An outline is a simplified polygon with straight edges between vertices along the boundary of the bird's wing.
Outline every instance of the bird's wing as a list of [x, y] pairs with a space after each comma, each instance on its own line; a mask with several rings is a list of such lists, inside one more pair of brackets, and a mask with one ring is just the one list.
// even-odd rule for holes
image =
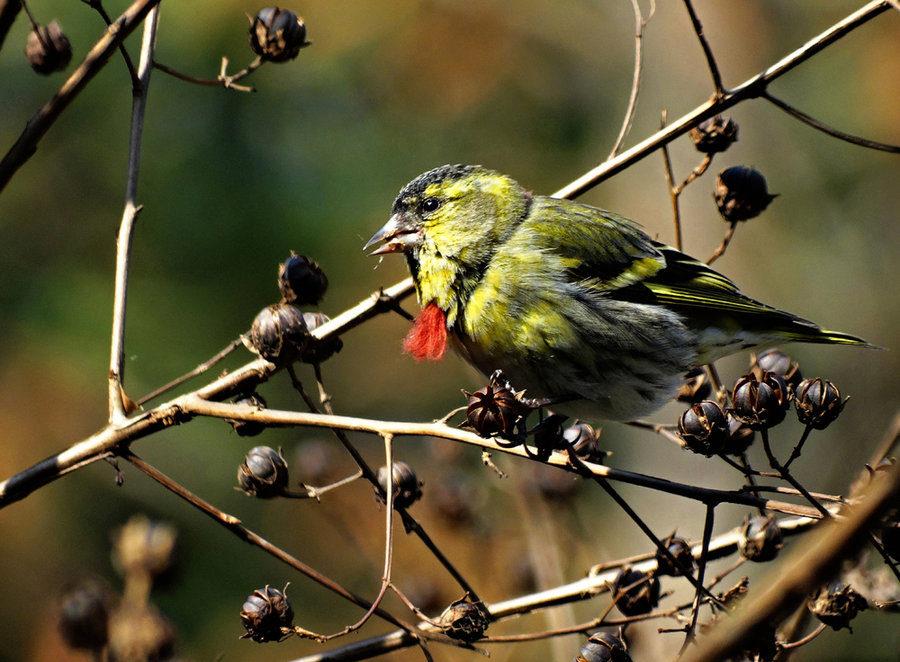
[[761, 303], [742, 294], [730, 279], [712, 269], [707, 265], [668, 246], [656, 244], [666, 260], [666, 267], [652, 277], [646, 280], [643, 284], [654, 296], [655, 301], [664, 305], [696, 307], [734, 313], [762, 313], [781, 312], [776, 309]]
[[565, 200], [550, 198], [535, 198], [534, 207], [522, 227], [540, 247], [551, 252], [560, 259], [571, 279], [605, 296], [637, 302], [696, 309], [696, 314], [713, 317], [717, 315], [783, 316], [804, 321], [743, 295], [731, 280], [703, 263], [673, 248], [652, 239], [634, 222], [608, 211]]
[[588, 288], [602, 292], [609, 292], [637, 284], [651, 277], [664, 268], [666, 263], [662, 251], [635, 223], [613, 213], [567, 200], [542, 197], [536, 197], [528, 217], [520, 228], [519, 237], [536, 249], [550, 253], [566, 271], [569, 280], [579, 282]]

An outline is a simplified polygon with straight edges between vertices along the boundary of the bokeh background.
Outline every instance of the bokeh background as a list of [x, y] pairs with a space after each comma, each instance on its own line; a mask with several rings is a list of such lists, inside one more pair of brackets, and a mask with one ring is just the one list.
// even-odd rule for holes
[[[250, 78], [255, 95], [191, 85], [158, 72], [153, 75], [145, 130], [127, 331], [127, 392], [136, 398], [206, 359], [247, 328], [258, 309], [277, 300], [276, 268], [292, 249], [317, 259], [331, 279], [321, 310], [331, 316], [406, 275], [401, 258], [369, 259], [361, 247], [386, 218], [397, 189], [423, 170], [445, 163], [481, 163], [509, 173], [535, 192], [550, 193], [605, 159], [619, 129], [632, 80], [633, 18], [629, 2], [296, 0], [285, 6], [304, 17], [313, 45], [290, 64], [265, 66]], [[718, 268], [735, 279], [746, 293], [827, 325], [864, 336], [888, 351], [797, 346], [790, 350], [806, 375], [830, 378], [852, 398], [839, 422], [813, 437], [797, 466], [798, 478], [814, 490], [845, 494], [898, 412], [899, 157], [839, 142], [798, 123], [762, 100], [734, 108], [741, 139], [682, 197], [686, 251], [709, 256], [725, 231], [711, 198], [715, 174], [730, 165], [753, 165], [780, 196], [761, 217], [743, 225]], [[121, 213], [131, 95], [124, 64], [115, 57], [47, 134], [38, 151], [0, 195], [0, 472], [4, 479], [104, 426], [115, 234]], [[88, 574], [121, 585], [108, 559], [112, 533], [136, 512], [174, 523], [182, 536], [180, 580], [153, 597], [178, 628], [181, 659], [285, 660], [320, 649], [299, 639], [264, 646], [238, 640], [240, 604], [254, 588], [288, 583], [299, 625], [330, 632], [358, 619], [360, 612], [238, 540], [129, 467], [119, 489], [110, 465], [99, 463], [60, 480], [0, 512], [0, 660], [85, 660], [86, 655], [65, 650], [54, 628], [53, 598], [67, 581]], [[592, 564], [650, 550], [647, 542], [599, 490], [511, 459], [494, 458], [509, 477], [502, 480], [481, 465], [479, 451], [435, 439], [397, 439], [396, 455], [414, 464], [426, 493], [413, 512], [488, 601], [578, 578]], [[380, 575], [383, 517], [369, 486], [357, 483], [316, 502], [258, 502], [234, 491], [236, 468], [250, 446], [283, 446], [296, 480], [321, 481], [353, 472], [334, 441], [317, 430], [272, 430], [255, 439], [240, 438], [220, 420], [199, 420], [137, 443], [134, 450], [176, 479], [311, 565], [364, 595], [374, 596]], [[771, 91], [831, 125], [884, 142], [900, 144], [900, 15], [882, 15], [774, 84]], [[460, 388], [475, 390], [484, 380], [454, 357], [426, 366], [400, 354], [407, 322], [392, 314], [348, 333], [343, 351], [323, 367], [339, 414], [428, 421], [463, 403]], [[850, 1], [725, 3], [694, 2], [728, 87], [743, 82], [863, 3]], [[708, 99], [712, 88], [700, 48], [681, 3], [664, 2], [645, 32], [645, 66], [637, 115], [626, 147], [657, 130], [663, 108], [674, 119]], [[233, 73], [250, 61], [244, 14], [262, 6], [225, 0], [163, 4], [156, 59], [193, 76], [214, 77], [224, 55]], [[607, 423], [601, 440], [614, 466], [713, 487], [735, 487], [740, 477], [720, 463], [681, 451], [658, 436]], [[8, 149], [32, 114], [52, 96], [65, 77], [33, 75], [22, 56], [28, 25], [21, 15], [0, 52], [0, 150]], [[632, 217], [664, 241], [673, 241], [670, 202], [658, 153], [593, 190], [582, 199]], [[854, 624], [854, 635], [829, 633], [797, 652], [795, 660], [896, 660], [900, 631], [889, 615], [868, 612]], [[415, 540], [397, 534], [394, 573], [397, 584], [434, 612], [461, 593]], [[624, 486], [621, 490], [657, 531], [699, 538], [704, 517], [700, 505]], [[84, 3], [51, 1], [30, 4], [39, 22], [58, 19], [75, 47], [72, 69], [103, 30], [101, 21]], [[570, 636], [557, 642], [491, 647], [492, 659], [572, 659], [582, 639]], [[497, 628], [505, 633], [592, 618], [606, 605], [603, 599]], [[284, 374], [261, 390], [272, 407], [303, 408]], [[657, 659], [665, 653], [653, 626], [634, 633], [635, 659]], [[670, 147], [678, 179], [701, 160], [684, 138]], [[384, 462], [378, 438], [355, 436], [373, 466]], [[792, 420], [777, 430], [776, 446], [789, 450], [801, 431]], [[722, 507], [715, 530], [736, 527], [745, 509]], [[746, 370], [746, 354], [719, 364], [728, 382]], [[437, 660], [475, 659], [472, 652], [437, 648]], [[674, 423], [681, 409], [673, 404], [654, 419]], [[224, 367], [236, 367], [251, 357], [241, 349]], [[140, 44], [137, 33], [126, 44], [136, 60]], [[748, 571], [761, 583], [771, 566]], [[390, 659], [420, 659], [417, 652], [403, 652]], [[374, 620], [363, 636], [386, 630]], [[106, 4], [115, 17], [127, 4]]]

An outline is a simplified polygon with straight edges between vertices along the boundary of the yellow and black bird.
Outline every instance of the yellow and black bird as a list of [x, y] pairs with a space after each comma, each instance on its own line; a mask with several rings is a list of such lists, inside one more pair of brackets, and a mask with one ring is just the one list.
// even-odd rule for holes
[[394, 202], [390, 219], [371, 239], [366, 247], [383, 242], [372, 254], [404, 252], [422, 309], [403, 346], [416, 359], [439, 359], [449, 344], [487, 376], [500, 369], [515, 387], [553, 403], [552, 408], [587, 418], [629, 420], [652, 412], [672, 397], [689, 370], [736, 351], [792, 341], [867, 346], [862, 338], [830, 330], [742, 295], [731, 280], [680, 251], [651, 239], [634, 222], [605, 210], [562, 199], [532, 195], [510, 177], [479, 166], [447, 165], [420, 175], [403, 188]]

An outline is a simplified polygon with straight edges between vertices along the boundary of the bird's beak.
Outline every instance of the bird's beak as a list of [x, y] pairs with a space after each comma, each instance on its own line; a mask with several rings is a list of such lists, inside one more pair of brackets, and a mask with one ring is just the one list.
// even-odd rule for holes
[[395, 213], [381, 229], [372, 236], [365, 246], [364, 250], [377, 243], [384, 241], [384, 245], [373, 251], [369, 255], [376, 255], [400, 252], [406, 252], [420, 245], [422, 238], [421, 228], [408, 217], [401, 213]]

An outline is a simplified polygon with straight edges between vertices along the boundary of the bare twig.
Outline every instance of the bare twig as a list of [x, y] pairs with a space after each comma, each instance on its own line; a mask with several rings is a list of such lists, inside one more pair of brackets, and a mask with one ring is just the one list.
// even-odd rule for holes
[[[258, 408], [250, 405], [228, 404], [206, 398], [224, 399], [268, 378], [278, 367], [260, 359], [222, 377], [203, 388], [176, 398], [127, 421], [122, 427], [111, 426], [7, 480], [0, 484], [0, 508], [26, 496], [43, 485], [54, 480], [73, 465], [149, 435], [158, 430], [185, 422], [196, 415], [262, 422], [274, 426], [306, 426], [365, 432], [377, 435], [383, 434], [429, 436], [457, 441], [478, 447], [523, 458], [534, 459], [523, 447], [502, 447], [495, 440], [481, 437], [476, 434], [438, 423], [387, 422], [379, 420]], [[739, 492], [698, 487], [600, 465], [581, 462], [594, 476], [620, 481], [707, 503], [734, 503], [787, 514], [819, 518], [822, 514], [815, 508], [766, 499]], [[576, 472], [567, 455], [555, 452], [544, 463]], [[374, 473], [369, 468], [365, 478], [374, 483]]]
[[393, 520], [395, 488], [393, 470], [393, 456], [392, 435], [388, 434], [383, 437], [385, 449], [387, 484], [384, 495], [386, 512], [385, 519], [385, 542], [383, 570], [380, 589], [371, 606], [359, 621], [346, 627], [343, 634], [357, 630], [364, 625], [378, 608], [391, 583], [391, 574], [393, 543]]
[[0, 49], [2, 47], [9, 30], [22, 8], [21, 0], [0, 0]]
[[[138, 89], [141, 84], [138, 74], [128, 53], [123, 44], [119, 44], [119, 49], [122, 55], [130, 77], [132, 81], [133, 90]], [[102, 4], [102, 0], [81, 0], [86, 4], [96, 11], [97, 11], [106, 25], [110, 26], [112, 21]]]
[[151, 400], [167, 392], [194, 377], [204, 373], [243, 344], [240, 339], [235, 339], [228, 344], [225, 348], [206, 361], [200, 364], [190, 371], [183, 375], [158, 388], [136, 401], [136, 405], [142, 405]]
[[161, 485], [189, 503], [236, 535], [242, 540], [261, 549], [320, 585], [363, 609], [370, 609], [381, 618], [409, 633], [415, 632], [416, 628], [400, 620], [361, 597], [353, 593], [328, 577], [324, 575], [242, 525], [240, 520], [211, 505], [176, 482], [129, 450], [124, 450], [118, 454]]
[[795, 641], [781, 644], [781, 648], [791, 650], [789, 649], [797, 648], [810, 642], [826, 630], [827, 626], [825, 623], [820, 623], [819, 626], [807, 635]]
[[706, 264], [710, 265], [725, 253], [734, 235], [738, 222], [736, 221], [732, 221], [729, 226], [729, 227], [720, 244], [715, 250], [711, 256], [707, 259]]
[[602, 163], [553, 194], [560, 198], [576, 198], [601, 182], [629, 167], [665, 144], [684, 134], [702, 121], [718, 114], [744, 100], [761, 96], [768, 84], [784, 75], [854, 30], [887, 10], [890, 6], [883, 0], [874, 0], [824, 31], [762, 72], [733, 89], [724, 92], [720, 98], [707, 101], [658, 132], [614, 158]]
[[49, 130], [61, 114], [105, 64], [123, 42], [143, 20], [152, 8], [159, 4], [160, 0], [136, 0], [105, 32], [51, 100], [46, 104], [33, 116], [20, 136], [0, 162], [0, 191], [2, 191], [15, 173], [36, 151], [38, 143]]
[[698, 559], [697, 582], [697, 587], [691, 610], [690, 620], [686, 630], [685, 640], [681, 648], [680, 654], [684, 652], [694, 639], [694, 635], [702, 603], [704, 582], [710, 542], [712, 538], [712, 531], [715, 519], [715, 508], [711, 505], [707, 505], [700, 555]]
[[144, 119], [158, 22], [159, 10], [158, 5], [151, 9], [145, 22], [138, 76], [133, 91], [129, 152], [124, 210], [117, 239], [117, 250], [114, 301], [108, 384], [108, 419], [111, 424], [123, 423], [127, 415], [126, 405], [128, 401], [123, 389], [127, 295], [132, 239], [140, 207], [137, 203], [137, 193]]
[[[499, 621], [573, 602], [586, 600], [608, 592], [622, 568], [626, 565], [646, 573], [652, 572], [657, 566], [654, 554], [646, 554], [643, 561], [634, 557], [604, 564], [603, 571], [590, 573], [585, 577], [574, 582], [524, 596], [486, 605], [493, 621]], [[362, 660], [411, 646], [414, 642], [404, 631], [398, 630], [393, 632], [346, 645], [328, 652], [300, 658], [292, 662], [314, 662]], [[737, 528], [713, 538], [709, 543], [707, 557], [708, 561], [724, 558], [736, 552], [741, 530]], [[806, 531], [816, 522], [808, 517], [778, 520], [778, 526], [785, 536], [795, 535]], [[701, 556], [702, 541], [691, 546], [694, 557]], [[503, 641], [503, 637], [492, 638], [486, 642]], [[550, 632], [542, 636], [554, 636], [557, 632]], [[574, 631], [582, 631], [579, 625]], [[428, 629], [423, 624], [420, 629]], [[611, 624], [618, 621], [606, 621]]]
[[651, 2], [650, 12], [645, 20], [643, 16], [638, 0], [631, 0], [635, 23], [634, 63], [632, 85], [626, 111], [620, 131], [612, 148], [607, 158], [612, 158], [617, 154], [630, 130], [634, 120], [643, 68], [643, 45], [644, 29], [655, 12], [655, 2]]
[[227, 58], [222, 58], [220, 73], [215, 79], [200, 78], [184, 74], [159, 62], [154, 62], [154, 67], [167, 74], [181, 80], [196, 84], [208, 86], [221, 87], [242, 92], [256, 92], [255, 87], [236, 85], [238, 81], [251, 74], [265, 62], [259, 55], [246, 68], [235, 74], [231, 75], [227, 74], [227, 68], [228, 62]]
[[893, 153], [900, 153], [900, 146], [892, 145], [853, 135], [828, 126], [787, 103], [773, 96], [767, 91], [760, 96], [765, 99], [791, 116], [816, 129], [830, 136], [849, 143], [868, 148]]
[[688, 651], [682, 662], [712, 662], [725, 659], [761, 625], [776, 621], [796, 608], [814, 588], [830, 577], [838, 568], [842, 560], [847, 558], [863, 545], [866, 539], [865, 534], [887, 509], [895, 505], [900, 497], [900, 466], [894, 466], [889, 470], [878, 474], [845, 517], [839, 520], [832, 518], [811, 534], [806, 544], [797, 547], [768, 577], [761, 580], [759, 590], [749, 595], [733, 617], [721, 623], [693, 648]]
[[[477, 592], [442, 551], [434, 542], [417, 520], [404, 507], [397, 507], [396, 511], [400, 514], [405, 530], [416, 535], [448, 573], [470, 597], [475, 603], [480, 601]], [[365, 460], [362, 455], [350, 441], [344, 430], [337, 427], [329, 426], [335, 436], [351, 456], [365, 478], [369, 481], [382, 497], [386, 500], [385, 490], [378, 481], [377, 475]], [[331, 399], [327, 395], [324, 387], [320, 368], [317, 363], [315, 370], [322, 403], [327, 413], [327, 417], [335, 418], [331, 404]], [[306, 395], [293, 372], [289, 367], [293, 379], [302, 394], [310, 411], [319, 416], [317, 407], [310, 397]], [[388, 430], [376, 433], [383, 438], [393, 437], [396, 433]], [[390, 464], [388, 470], [390, 474]]]
[[702, 25], [694, 10], [690, 0], [684, 0], [684, 4], [691, 20], [692, 26], [703, 50], [713, 81], [715, 91], [714, 98], [721, 98], [724, 94], [724, 90], [720, 73], [711, 48], [703, 32]]

